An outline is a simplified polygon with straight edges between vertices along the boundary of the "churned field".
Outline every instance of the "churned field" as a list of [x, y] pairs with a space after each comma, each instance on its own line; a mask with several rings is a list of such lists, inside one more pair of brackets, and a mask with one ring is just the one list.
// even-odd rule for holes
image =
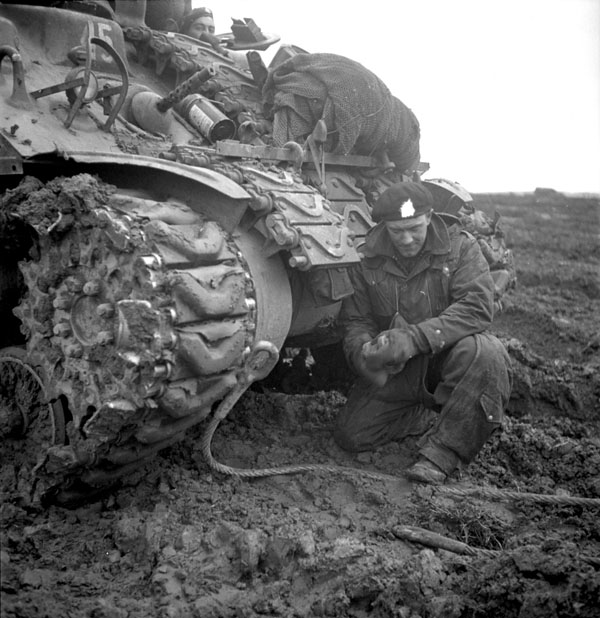
[[[202, 453], [203, 424], [108, 494], [74, 508], [32, 508], [21, 502], [12, 458], [19, 442], [4, 442], [0, 450], [2, 617], [184, 618], [301, 617], [471, 618], [598, 617], [600, 590], [600, 200], [591, 196], [566, 196], [544, 190], [529, 194], [477, 195], [477, 205], [488, 212], [498, 211], [517, 265], [518, 280], [494, 326], [514, 359], [515, 383], [504, 431], [492, 439], [469, 467], [442, 488], [414, 487], [401, 477], [415, 452], [412, 442], [394, 443], [374, 452], [351, 456], [336, 447], [331, 436], [332, 425], [351, 378], [339, 365], [336, 372], [311, 363], [312, 357], [280, 366], [279, 377], [254, 386], [217, 429], [211, 446], [215, 459], [229, 467], [253, 470], [291, 464], [324, 464], [324, 469], [256, 478], [215, 472]], [[332, 466], [354, 468], [342, 473]]]

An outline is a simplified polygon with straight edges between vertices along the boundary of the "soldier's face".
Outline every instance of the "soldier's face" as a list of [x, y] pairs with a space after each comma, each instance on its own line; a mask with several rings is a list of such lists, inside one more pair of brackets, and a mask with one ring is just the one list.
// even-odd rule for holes
[[199, 38], [202, 33], [205, 32], [212, 34], [216, 33], [215, 32], [215, 27], [214, 22], [212, 18], [208, 16], [202, 16], [197, 19], [190, 25], [186, 34], [189, 36], [196, 38]]
[[385, 225], [396, 250], [402, 257], [412, 257], [416, 256], [424, 245], [427, 233], [427, 229], [431, 219], [431, 212], [419, 216], [405, 220], [391, 221], [387, 221]]

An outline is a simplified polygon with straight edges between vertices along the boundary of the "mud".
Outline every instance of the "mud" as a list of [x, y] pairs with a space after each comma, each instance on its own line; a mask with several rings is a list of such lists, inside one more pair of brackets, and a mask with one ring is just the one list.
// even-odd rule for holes
[[[471, 465], [450, 481], [453, 488], [485, 487], [555, 496], [555, 503], [452, 495], [399, 480], [375, 480], [361, 475], [318, 472], [244, 480], [212, 472], [203, 457], [200, 442], [206, 425], [201, 425], [113, 491], [77, 508], [32, 509], [19, 501], [18, 473], [9, 453], [20, 444], [12, 440], [1, 445], [2, 618], [58, 616], [106, 618], [214, 618], [258, 616], [440, 618], [597, 616], [600, 605], [600, 507], [566, 503], [568, 496], [600, 499], [600, 342], [597, 318], [600, 312], [599, 200], [479, 195], [481, 208], [500, 211], [517, 266], [519, 280], [494, 328], [512, 354], [517, 378], [504, 431], [492, 439]], [[338, 366], [334, 374], [296, 361], [302, 371], [280, 366], [279, 388], [270, 380], [247, 392], [217, 430], [211, 449], [219, 462], [247, 469], [310, 462], [396, 474], [412, 462], [416, 450], [412, 442], [392, 443], [376, 451], [352, 456], [338, 449], [331, 438], [333, 419], [343, 402], [349, 378]], [[401, 526], [417, 526], [467, 544], [473, 553], [466, 555], [402, 540], [397, 532]]]

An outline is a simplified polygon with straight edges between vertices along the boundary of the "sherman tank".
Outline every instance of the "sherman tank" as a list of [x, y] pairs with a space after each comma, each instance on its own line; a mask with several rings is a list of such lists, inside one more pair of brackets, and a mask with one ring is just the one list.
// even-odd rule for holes
[[155, 14], [149, 20], [144, 1], [58, 2], [52, 7], [11, 3], [0, 4], [0, 255], [0, 435], [14, 447], [9, 472], [18, 478], [25, 499], [67, 501], [110, 485], [183, 437], [189, 429], [211, 416], [222, 419], [251, 384], [267, 377], [286, 348], [322, 346], [337, 341], [335, 322], [342, 298], [351, 293], [346, 270], [360, 259], [359, 243], [372, 224], [369, 207], [384, 189], [400, 180], [418, 177], [426, 168], [419, 160], [419, 122], [374, 74], [350, 60], [327, 54], [309, 54], [292, 45], [280, 45], [266, 66], [261, 53], [279, 43], [278, 36], [263, 33], [251, 18], [236, 20], [216, 46], [161, 28], [157, 14], [165, 18], [176, 3], [151, 2]]
[[[341, 94], [308, 91], [291, 94], [285, 84], [306, 83], [306, 68], [341, 60], [351, 72], [361, 66], [333, 56], [310, 57], [297, 47], [280, 45], [267, 67], [260, 53], [280, 41], [277, 35], [264, 34], [252, 19], [237, 20], [216, 46], [146, 23], [146, 2], [57, 2], [52, 8], [30, 4], [0, 4], [0, 171], [1, 331], [0, 338], [0, 432], [16, 444], [12, 471], [32, 500], [59, 500], [107, 486], [176, 441], [211, 414], [223, 417], [250, 385], [270, 374], [284, 348], [324, 345], [336, 340], [335, 321], [341, 300], [350, 292], [345, 269], [360, 259], [356, 246], [371, 225], [369, 204], [390, 184], [418, 173], [418, 123], [410, 111], [367, 71], [357, 77], [380, 98], [356, 100], [357, 85]], [[351, 117], [372, 118], [368, 105], [386, 106], [385, 124], [354, 124]], [[302, 98], [314, 121], [285, 102]], [[400, 111], [404, 125], [391, 127], [389, 119]], [[352, 130], [334, 126], [336, 113]]]

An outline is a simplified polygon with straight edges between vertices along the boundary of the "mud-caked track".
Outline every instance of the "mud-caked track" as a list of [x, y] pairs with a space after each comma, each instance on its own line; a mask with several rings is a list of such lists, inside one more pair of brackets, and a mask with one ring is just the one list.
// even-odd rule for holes
[[213, 221], [207, 221], [182, 203], [156, 201], [122, 192], [85, 174], [71, 178], [58, 178], [45, 185], [29, 178], [4, 198], [4, 216], [33, 237], [28, 257], [17, 262], [24, 292], [13, 312], [20, 320], [28, 363], [39, 371], [48, 401], [53, 402], [54, 416], [61, 417], [66, 430], [47, 451], [37, 469], [43, 480], [37, 491], [77, 478], [92, 486], [103, 484], [180, 438], [184, 430], [206, 417], [215, 401], [223, 398], [237, 383], [236, 374], [249, 354], [255, 331], [255, 304], [252, 280], [234, 240]]

